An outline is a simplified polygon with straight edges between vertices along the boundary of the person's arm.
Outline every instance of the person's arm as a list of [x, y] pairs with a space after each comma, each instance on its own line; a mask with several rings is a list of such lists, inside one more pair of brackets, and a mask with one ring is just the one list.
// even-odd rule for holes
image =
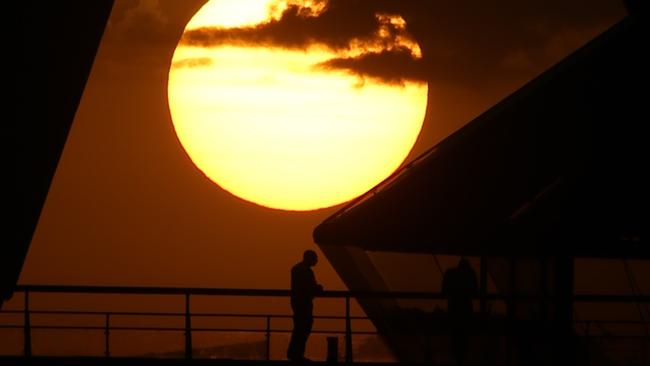
[[316, 296], [318, 294], [323, 291], [323, 286], [317, 283], [314, 273], [311, 270], [309, 273], [309, 287], [311, 291], [312, 296]]

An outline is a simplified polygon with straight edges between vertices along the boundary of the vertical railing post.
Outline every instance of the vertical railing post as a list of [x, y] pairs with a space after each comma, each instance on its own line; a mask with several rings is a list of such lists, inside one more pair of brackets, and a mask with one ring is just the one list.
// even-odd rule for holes
[[487, 259], [485, 255], [480, 256], [480, 275], [479, 298], [479, 307], [481, 316], [483, 319], [487, 318], [487, 302], [486, 298], [487, 292], [487, 274], [488, 276], [487, 267]]
[[[585, 324], [585, 337], [586, 349], [590, 349], [590, 337], [591, 329], [590, 322], [587, 321]], [[585, 365], [591, 365], [589, 352], [585, 352], [586, 361]]]
[[513, 258], [509, 258], [509, 293], [507, 299], [506, 309], [507, 313], [507, 320], [506, 353], [506, 365], [512, 365], [513, 361], [513, 343], [515, 335], [516, 302], [517, 280], [517, 261]]
[[[643, 362], [644, 362], [646, 366], [650, 360], [648, 358], [649, 353], [650, 355], [650, 351], [648, 351], [648, 348], [650, 348], [650, 334], [649, 336], [647, 332], [644, 338], [643, 336], [642, 344], [641, 342], [641, 347], [643, 347]], [[646, 329], [648, 329], [647, 326]]]
[[270, 351], [271, 341], [271, 316], [266, 315], [266, 361], [270, 360], [270, 356], [271, 350]]
[[541, 274], [540, 279], [541, 292], [540, 311], [541, 314], [540, 319], [544, 324], [546, 322], [548, 315], [548, 308], [549, 286], [549, 257], [543, 257], [540, 264], [541, 268], [540, 270]]
[[350, 296], [346, 294], [345, 300], [346, 314], [345, 318], [346, 326], [346, 336], [345, 353], [346, 351], [345, 358], [345, 363], [353, 363], [352, 344], [352, 332], [351, 327], [350, 304]]
[[192, 345], [191, 324], [190, 301], [190, 293], [186, 291], [185, 298], [185, 359], [192, 359]]
[[560, 361], [564, 364], [576, 364], [578, 354], [575, 344], [572, 340], [573, 335], [574, 309], [573, 299], [574, 295], [574, 257], [567, 255], [558, 255], [553, 260], [553, 278], [551, 284], [553, 291], [553, 316], [554, 330], [556, 334], [553, 340], [554, 352], [553, 356], [556, 363]]
[[29, 300], [29, 291], [25, 289], [24, 296], [24, 356], [29, 358], [32, 354], [31, 333], [30, 311]]
[[433, 361], [432, 354], [431, 345], [432, 347], [432, 337], [429, 331], [425, 330], [422, 334], [423, 334], [424, 347], [423, 351], [424, 357], [424, 362], [429, 364]]
[[104, 331], [105, 339], [105, 357], [110, 357], [110, 313], [106, 313], [105, 316], [105, 327]]

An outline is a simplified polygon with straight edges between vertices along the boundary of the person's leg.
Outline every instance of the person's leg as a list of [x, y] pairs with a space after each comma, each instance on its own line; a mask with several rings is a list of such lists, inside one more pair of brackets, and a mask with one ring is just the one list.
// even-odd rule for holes
[[305, 315], [299, 318], [299, 320], [295, 328], [296, 329], [295, 354], [296, 358], [300, 359], [304, 358], [307, 340], [309, 336], [311, 329], [311, 318]]
[[460, 318], [457, 322], [455, 327], [452, 332], [452, 345], [454, 356], [456, 360], [456, 365], [464, 365], [465, 363], [468, 348], [468, 344], [469, 340], [467, 332], [467, 326], [465, 322]]
[[302, 343], [300, 345], [301, 355], [303, 359], [306, 348], [306, 345], [309, 337], [312, 330], [313, 322], [313, 318], [312, 314], [308, 314], [305, 318], [304, 320], [304, 324], [302, 337], [301, 339]]
[[293, 319], [293, 327], [289, 344], [286, 355], [288, 360], [289, 359], [295, 359], [297, 351], [296, 348], [299, 337], [298, 331], [299, 333], [300, 322], [294, 314]]
[[467, 352], [468, 340], [467, 335], [461, 332], [461, 333], [457, 335], [457, 347], [456, 352], [457, 356], [457, 364], [460, 365], [464, 365], [465, 363]]
[[293, 321], [293, 327], [290, 340], [287, 351], [287, 359], [291, 360], [297, 358], [297, 351], [298, 353], [297, 345], [299, 344], [300, 336], [302, 311], [302, 307], [292, 297], [291, 302], [291, 307], [293, 315], [292, 319]]

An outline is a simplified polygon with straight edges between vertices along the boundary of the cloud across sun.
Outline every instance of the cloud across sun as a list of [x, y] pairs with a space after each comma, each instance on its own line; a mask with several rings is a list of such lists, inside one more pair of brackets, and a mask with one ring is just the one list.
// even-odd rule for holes
[[[287, 210], [311, 210], [343, 203], [363, 193], [391, 174], [404, 160], [413, 146], [422, 126], [427, 100], [427, 83], [417, 71], [422, 54], [405, 21], [399, 14], [384, 13], [358, 7], [354, 13], [342, 10], [335, 1], [214, 0], [207, 3], [189, 22], [174, 54], [169, 76], [168, 92], [170, 111], [178, 138], [191, 159], [204, 174], [222, 188], [241, 198], [268, 207]], [[353, 22], [354, 26], [338, 27], [341, 22]]]

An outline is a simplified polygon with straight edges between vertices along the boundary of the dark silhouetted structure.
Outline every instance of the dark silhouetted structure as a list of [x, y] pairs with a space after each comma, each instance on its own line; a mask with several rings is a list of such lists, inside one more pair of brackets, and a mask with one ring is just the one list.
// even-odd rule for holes
[[[506, 358], [495, 362], [525, 364], [528, 357], [540, 364], [579, 364], [576, 355], [590, 347], [584, 340], [578, 343], [574, 326], [574, 258], [625, 258], [650, 259], [647, 213], [650, 169], [647, 118], [647, 97], [638, 91], [647, 89], [650, 66], [647, 12], [632, 9], [632, 14], [408, 164], [376, 187], [327, 219], [314, 230], [314, 239], [351, 291], [391, 291], [387, 278], [394, 274], [380, 268], [373, 254], [425, 256], [441, 254], [479, 257], [481, 261], [480, 293], [484, 295], [488, 276], [499, 294], [506, 296], [504, 318], [488, 340], [510, 339]], [[427, 356], [413, 348], [413, 340], [400, 334], [389, 315], [407, 310], [395, 302], [358, 298], [359, 303], [398, 358], [403, 361], [423, 361]]]
[[318, 293], [323, 291], [323, 287], [316, 282], [315, 276], [311, 268], [316, 265], [318, 260], [317, 255], [313, 250], [306, 250], [303, 255], [303, 260], [294, 266], [291, 270], [291, 305], [293, 313], [293, 330], [287, 353], [287, 358], [294, 361], [302, 361], [306, 360], [304, 354], [307, 340], [311, 332], [313, 323], [313, 299]]
[[464, 364], [465, 354], [467, 351], [467, 338], [473, 315], [473, 299], [478, 293], [478, 283], [476, 274], [467, 259], [463, 258], [458, 263], [457, 267], [446, 270], [443, 277], [442, 288], [442, 293], [447, 299], [447, 307], [449, 315], [453, 352], [458, 364]]
[[14, 120], [11, 124], [11, 143], [15, 144], [9, 166], [14, 169], [6, 174], [13, 185], [8, 192], [9, 206], [6, 211], [11, 220], [7, 225], [10, 232], [0, 249], [0, 304], [12, 294], [12, 290], [18, 278], [62, 151], [113, 4], [113, 0], [62, 0], [42, 2], [16, 2], [18, 9], [12, 8], [11, 18], [17, 20], [15, 28], [17, 37], [20, 41], [20, 50], [15, 53], [18, 61], [15, 85], [11, 95], [16, 95]]

